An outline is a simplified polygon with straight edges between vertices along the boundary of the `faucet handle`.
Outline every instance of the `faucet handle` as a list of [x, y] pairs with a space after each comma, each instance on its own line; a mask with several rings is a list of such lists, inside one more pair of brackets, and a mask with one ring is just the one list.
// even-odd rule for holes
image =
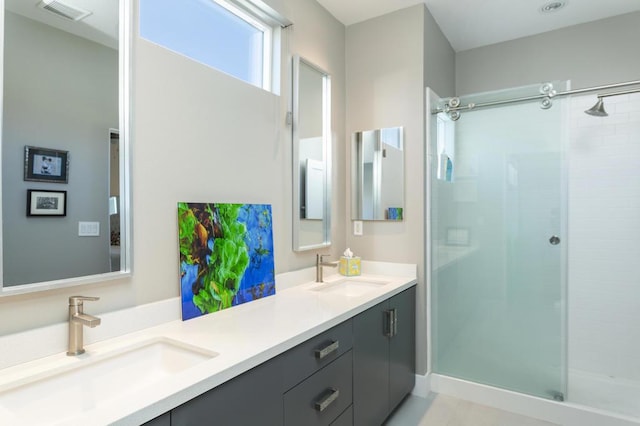
[[96, 301], [100, 299], [99, 297], [76, 296], [75, 296], [71, 296], [70, 298], [69, 296], [69, 306], [78, 306], [83, 305], [84, 300], [85, 301]]

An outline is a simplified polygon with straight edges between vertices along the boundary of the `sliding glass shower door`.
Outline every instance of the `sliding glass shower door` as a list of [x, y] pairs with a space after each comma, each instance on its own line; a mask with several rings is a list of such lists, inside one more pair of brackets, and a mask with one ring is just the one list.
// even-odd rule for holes
[[[563, 105], [561, 100], [554, 100], [551, 109], [542, 109], [539, 101], [504, 105], [463, 112], [457, 121], [452, 121], [447, 114], [441, 113], [433, 119], [437, 124], [437, 139], [430, 142], [431, 170], [430, 202], [432, 321], [432, 369], [436, 373], [553, 399], [563, 400], [566, 388], [565, 355], [566, 231], [564, 140], [562, 125]], [[478, 103], [498, 98], [511, 98], [537, 93], [537, 87], [505, 91], [463, 98], [462, 103]]]

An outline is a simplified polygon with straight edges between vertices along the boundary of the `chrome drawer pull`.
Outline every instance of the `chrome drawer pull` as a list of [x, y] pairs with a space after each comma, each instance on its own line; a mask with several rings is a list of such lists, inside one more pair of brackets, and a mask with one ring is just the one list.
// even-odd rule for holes
[[384, 313], [385, 317], [384, 328], [384, 336], [387, 337], [392, 337], [393, 335], [393, 315], [392, 310], [385, 310]]
[[331, 393], [325, 398], [321, 401], [317, 402], [314, 403], [315, 409], [320, 412], [324, 411], [326, 409], [338, 398], [340, 393], [338, 389], [332, 388], [328, 389]]
[[339, 340], [334, 342], [322, 349], [316, 349], [315, 351], [315, 355], [317, 359], [322, 359], [324, 358], [339, 348]]
[[394, 308], [389, 310], [384, 311], [385, 317], [385, 328], [384, 335], [387, 337], [394, 337], [397, 333], [397, 310]]
[[398, 325], [398, 320], [397, 311], [395, 308], [391, 310], [392, 312], [392, 336], [396, 336], [397, 335]]

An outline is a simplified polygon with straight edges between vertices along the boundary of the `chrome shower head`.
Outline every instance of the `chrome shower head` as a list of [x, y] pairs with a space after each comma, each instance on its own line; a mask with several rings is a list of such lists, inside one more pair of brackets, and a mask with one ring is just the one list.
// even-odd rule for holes
[[596, 104], [591, 108], [585, 111], [585, 113], [589, 115], [601, 117], [605, 117], [609, 114], [605, 111], [602, 97], [598, 97], [598, 100]]

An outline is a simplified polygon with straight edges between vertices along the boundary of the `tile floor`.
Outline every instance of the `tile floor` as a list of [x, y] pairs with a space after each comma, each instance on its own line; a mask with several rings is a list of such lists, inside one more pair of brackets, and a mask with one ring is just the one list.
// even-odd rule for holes
[[387, 422], [385, 426], [559, 426], [552, 423], [469, 402], [445, 395], [430, 394], [428, 398], [422, 398], [411, 395], [403, 403]]

